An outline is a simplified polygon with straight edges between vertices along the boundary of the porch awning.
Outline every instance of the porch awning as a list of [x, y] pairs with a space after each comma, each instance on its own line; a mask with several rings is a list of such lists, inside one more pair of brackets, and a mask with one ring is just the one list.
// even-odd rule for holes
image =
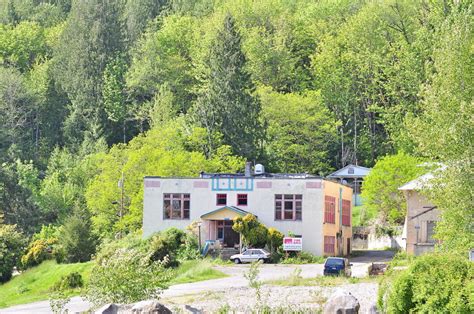
[[200, 219], [211, 220], [231, 220], [239, 216], [241, 217], [246, 215], [250, 213], [246, 211], [234, 206], [225, 206], [207, 213], [202, 215]]

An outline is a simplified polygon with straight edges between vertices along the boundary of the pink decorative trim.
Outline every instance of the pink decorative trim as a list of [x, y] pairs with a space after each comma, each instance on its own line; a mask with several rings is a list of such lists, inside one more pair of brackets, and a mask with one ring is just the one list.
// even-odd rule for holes
[[319, 189], [321, 188], [321, 182], [306, 182], [306, 188]]
[[194, 181], [193, 183], [193, 187], [196, 188], [209, 188], [209, 182], [205, 181]]
[[152, 180], [145, 180], [145, 183], [144, 184], [145, 188], [159, 188], [161, 184], [161, 182], [160, 181]]
[[257, 188], [272, 188], [272, 182], [257, 182], [256, 185]]

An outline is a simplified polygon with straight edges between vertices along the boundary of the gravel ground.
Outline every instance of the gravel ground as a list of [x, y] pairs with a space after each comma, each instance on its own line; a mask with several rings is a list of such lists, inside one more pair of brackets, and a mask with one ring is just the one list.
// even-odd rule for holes
[[[349, 292], [357, 298], [361, 306], [360, 313], [366, 313], [376, 300], [377, 291], [378, 287], [377, 283], [358, 283], [356, 284], [347, 284], [335, 287], [299, 286], [282, 286], [264, 285], [261, 290], [261, 304], [269, 306], [273, 308], [279, 308], [284, 312], [290, 310], [301, 310], [306, 313], [316, 313], [320, 311], [325, 302], [335, 290], [340, 289]], [[206, 313], [215, 313], [225, 308], [231, 311], [242, 313], [252, 312], [257, 306], [255, 290], [247, 287], [238, 287], [240, 288], [226, 289], [222, 291], [188, 295], [179, 297], [166, 298], [161, 301], [177, 313], [181, 307], [183, 303], [191, 306]]]

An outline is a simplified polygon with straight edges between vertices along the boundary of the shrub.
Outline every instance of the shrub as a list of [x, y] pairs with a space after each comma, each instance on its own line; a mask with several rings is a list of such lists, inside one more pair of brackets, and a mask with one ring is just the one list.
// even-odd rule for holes
[[272, 253], [277, 251], [279, 249], [278, 248], [282, 247], [284, 235], [281, 232], [274, 228], [268, 228], [268, 245]]
[[282, 264], [298, 264], [317, 263], [323, 263], [324, 261], [324, 257], [318, 256], [316, 256], [308, 252], [302, 251], [300, 252], [290, 252], [288, 256], [282, 260], [281, 261]]
[[449, 313], [470, 313], [474, 312], [473, 286], [474, 278], [474, 264], [466, 259], [462, 256], [443, 254], [430, 254], [416, 258], [407, 270], [394, 274], [391, 280], [384, 281], [379, 291], [378, 302], [379, 307], [384, 309], [387, 313], [402, 313], [417, 312], [428, 313], [437, 312], [441, 309]]
[[57, 238], [53, 238], [49, 239], [39, 239], [32, 241], [29, 245], [27, 249], [26, 254], [21, 257], [21, 264], [23, 269], [25, 269], [40, 264], [42, 261], [53, 258], [53, 249], [57, 242]]
[[53, 291], [63, 291], [68, 289], [72, 289], [82, 287], [84, 284], [84, 282], [81, 274], [77, 272], [73, 272], [69, 274], [61, 277], [59, 281], [54, 284], [52, 288]]
[[106, 303], [131, 303], [146, 299], [154, 299], [158, 297], [162, 289], [166, 288], [167, 284], [170, 279], [170, 271], [164, 267], [164, 262], [159, 262], [151, 260], [151, 254], [145, 252], [139, 247], [127, 249], [121, 248], [114, 251], [107, 259], [103, 258], [95, 262], [92, 271], [93, 274], [85, 291], [84, 297], [89, 301], [96, 305], [100, 305]]
[[10, 225], [0, 224], [0, 282], [6, 282], [11, 278], [14, 266], [17, 266], [19, 263], [21, 254], [25, 244], [26, 240], [21, 232], [17, 231], [16, 225]]
[[149, 251], [151, 255], [151, 259], [154, 261], [167, 261], [168, 265], [174, 267], [178, 265], [177, 255], [178, 251], [181, 246], [185, 241], [186, 233], [176, 228], [171, 228], [159, 233], [155, 233], [149, 240]]
[[241, 234], [245, 245], [252, 247], [263, 247], [267, 244], [268, 238], [268, 229], [264, 225], [259, 222], [255, 216], [251, 214], [247, 214], [246, 216], [242, 217], [237, 217], [235, 218], [232, 226], [233, 230]]
[[55, 253], [55, 249], [57, 245], [60, 234], [61, 227], [59, 227], [49, 224], [51, 225], [42, 225], [40, 232], [34, 234], [29, 244], [25, 254], [21, 258], [21, 265], [23, 269], [38, 265], [45, 260], [53, 258]]
[[387, 221], [390, 223], [403, 223], [406, 212], [406, 201], [402, 192], [398, 190], [400, 186], [426, 172], [426, 169], [419, 166], [422, 160], [401, 152], [396, 155], [386, 156], [378, 160], [372, 170], [363, 182], [362, 197], [364, 200], [364, 204], [369, 212], [378, 212], [381, 217], [383, 222]]
[[202, 257], [199, 251], [198, 242], [198, 238], [193, 234], [187, 233], [183, 243], [179, 249], [177, 254], [177, 258], [179, 261], [192, 260], [198, 259]]
[[89, 261], [96, 248], [96, 240], [91, 232], [91, 225], [88, 213], [78, 208], [75, 208], [72, 216], [67, 218], [60, 232], [58, 247], [55, 256], [57, 262], [65, 262], [72, 263]]
[[167, 260], [167, 266], [177, 267], [180, 260], [194, 259], [199, 257], [197, 238], [193, 234], [174, 228], [170, 228], [162, 232], [156, 233], [149, 238], [149, 250], [152, 256], [152, 260], [157, 261], [162, 261]]

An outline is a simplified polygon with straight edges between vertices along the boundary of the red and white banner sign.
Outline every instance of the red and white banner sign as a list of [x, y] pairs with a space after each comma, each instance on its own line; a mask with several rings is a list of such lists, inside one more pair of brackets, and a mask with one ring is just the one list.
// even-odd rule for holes
[[284, 237], [283, 242], [283, 250], [286, 251], [302, 251], [302, 238]]

